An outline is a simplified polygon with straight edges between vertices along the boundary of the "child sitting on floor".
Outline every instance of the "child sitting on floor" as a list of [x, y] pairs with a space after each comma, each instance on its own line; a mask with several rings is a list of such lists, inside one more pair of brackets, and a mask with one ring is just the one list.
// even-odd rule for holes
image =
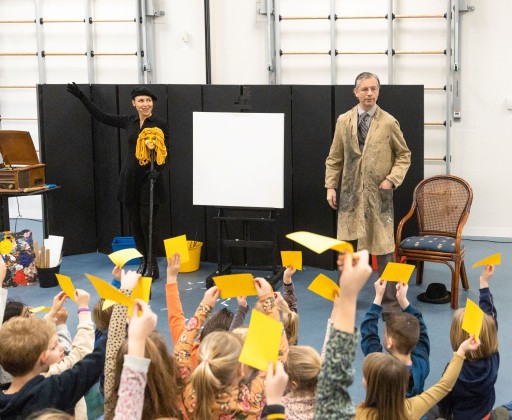
[[[15, 317], [4, 323], [0, 332], [0, 363], [6, 371], [12, 375], [12, 382], [1, 387], [0, 398], [0, 419], [5, 420], [24, 418], [32, 412], [51, 407], [58, 408], [71, 414], [74, 410], [75, 405], [98, 379], [103, 369], [105, 353], [105, 341], [102, 341], [95, 351], [76, 363], [73, 367], [59, 374], [45, 378], [40, 374], [47, 370], [52, 357], [56, 353], [58, 359], [62, 350], [58, 343], [58, 338], [54, 326], [46, 320], [35, 317]], [[79, 311], [89, 311], [88, 306], [79, 305]]]
[[406, 396], [411, 397], [422, 393], [424, 389], [424, 384], [429, 372], [429, 362], [430, 344], [426, 326], [423, 320], [421, 312], [414, 308], [409, 302], [407, 298], [408, 284], [396, 283], [397, 300], [403, 312], [391, 312], [387, 314], [384, 331], [384, 348], [380, 341], [378, 331], [378, 321], [382, 313], [381, 303], [386, 289], [387, 281], [377, 280], [374, 284], [376, 293], [374, 301], [366, 314], [361, 326], [361, 347], [364, 355], [385, 350], [406, 365], [410, 372], [410, 379], [407, 389]]

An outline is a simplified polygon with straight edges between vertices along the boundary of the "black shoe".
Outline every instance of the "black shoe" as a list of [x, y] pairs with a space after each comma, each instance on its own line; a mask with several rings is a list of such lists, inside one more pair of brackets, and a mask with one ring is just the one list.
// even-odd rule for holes
[[143, 275], [145, 277], [150, 277], [154, 280], [153, 281], [158, 279], [159, 277], [159, 267], [156, 258], [152, 259], [150, 264], [147, 264], [147, 266]]
[[139, 274], [143, 274], [146, 270], [146, 259], [143, 257], [141, 257], [140, 260], [141, 261], [139, 266], [137, 270], [138, 275]]

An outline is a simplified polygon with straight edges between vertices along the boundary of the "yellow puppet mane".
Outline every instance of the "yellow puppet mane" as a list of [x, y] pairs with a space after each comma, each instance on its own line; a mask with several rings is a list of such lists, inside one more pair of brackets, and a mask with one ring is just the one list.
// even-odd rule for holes
[[135, 155], [138, 160], [140, 165], [145, 165], [149, 163], [151, 159], [150, 152], [151, 154], [151, 149], [146, 145], [146, 141], [153, 143], [155, 146], [155, 160], [158, 165], [163, 165], [167, 156], [167, 152], [164, 140], [164, 132], [159, 128], [153, 127], [151, 128], [146, 128], [141, 131], [137, 140]]

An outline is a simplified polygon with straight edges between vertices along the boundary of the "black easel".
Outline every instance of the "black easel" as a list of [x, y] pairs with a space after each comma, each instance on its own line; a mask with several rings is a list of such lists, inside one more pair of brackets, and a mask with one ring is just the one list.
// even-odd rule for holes
[[[218, 269], [206, 278], [206, 287], [209, 288], [214, 285], [213, 277], [223, 275], [230, 274], [232, 269], [252, 270], [272, 270], [272, 274], [265, 277], [276, 291], [279, 287], [285, 270], [281, 265], [277, 239], [277, 231], [278, 210], [274, 209], [262, 209], [252, 208], [250, 209], [218, 208], [217, 216], [213, 218], [217, 220], [218, 226]], [[273, 255], [273, 264], [268, 266], [252, 266], [248, 264], [247, 255], [247, 248], [263, 248], [272, 249]], [[238, 100], [234, 103], [240, 112], [248, 112], [252, 110], [250, 89], [246, 86], [241, 86]], [[272, 225], [272, 238], [265, 240], [255, 240], [251, 239], [251, 226], [264, 223]], [[235, 248], [243, 248], [243, 265], [234, 265], [230, 262], [224, 265], [224, 247]], [[242, 224], [242, 238], [228, 238], [224, 237], [224, 232], [227, 232], [228, 224], [237, 222]]]
[[[218, 226], [218, 267], [216, 271], [209, 275], [206, 279], [206, 287], [208, 288], [214, 285], [213, 277], [230, 274], [232, 269], [249, 270], [272, 270], [272, 274], [266, 277], [269, 282], [275, 290], [279, 288], [285, 269], [281, 266], [278, 245], [278, 234], [277, 223], [279, 214], [277, 209], [246, 209], [218, 208], [216, 219]], [[266, 266], [248, 265], [247, 250], [251, 248], [268, 249], [272, 249], [272, 264]], [[224, 248], [243, 248], [243, 263], [235, 266], [232, 262], [224, 263]], [[251, 228], [256, 228], [262, 224], [266, 224], [272, 226], [272, 237], [265, 240], [255, 240], [251, 238]], [[242, 227], [242, 234], [240, 238], [230, 238], [226, 237], [229, 224], [241, 223]]]

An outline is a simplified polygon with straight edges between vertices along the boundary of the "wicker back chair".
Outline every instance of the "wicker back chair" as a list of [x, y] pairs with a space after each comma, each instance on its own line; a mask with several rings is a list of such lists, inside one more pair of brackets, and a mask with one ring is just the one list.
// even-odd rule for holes
[[[425, 179], [418, 184], [414, 191], [412, 207], [405, 217], [400, 222], [397, 230], [396, 241], [396, 253], [398, 262], [404, 259], [417, 261], [416, 274], [416, 283], [421, 285], [423, 278], [423, 266], [425, 261], [443, 263], [449, 266], [452, 273], [451, 286], [451, 308], [458, 309], [458, 288], [459, 276], [465, 290], [469, 289], [464, 262], [465, 250], [461, 243], [462, 230], [469, 215], [473, 197], [472, 189], [466, 181], [458, 177], [445, 175], [441, 175]], [[412, 217], [416, 212], [419, 232], [417, 236], [402, 238], [402, 230], [405, 223]]]

